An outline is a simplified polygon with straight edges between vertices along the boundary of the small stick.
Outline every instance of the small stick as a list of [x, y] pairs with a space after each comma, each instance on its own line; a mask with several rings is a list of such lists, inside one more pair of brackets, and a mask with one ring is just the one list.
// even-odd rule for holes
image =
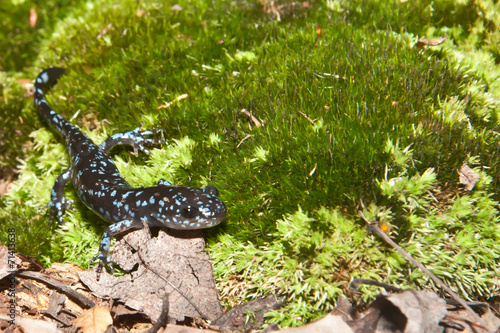
[[241, 112], [242, 113], [249, 117], [252, 122], [253, 122], [256, 127], [261, 127], [262, 125], [259, 120], [248, 111], [246, 109], [242, 109]]
[[398, 293], [405, 291], [401, 289], [388, 284], [372, 280], [356, 278], [355, 277], [350, 284], [349, 289], [354, 292], [358, 291], [359, 286], [363, 284], [371, 285], [381, 287], [388, 291], [392, 291]]
[[95, 306], [95, 303], [84, 295], [76, 291], [62, 283], [47, 275], [41, 273], [29, 271], [16, 272], [16, 277], [20, 277], [26, 279], [30, 279], [41, 282], [53, 288], [62, 294], [68, 295], [76, 304], [83, 308], [91, 308]]
[[148, 333], [154, 333], [158, 332], [161, 328], [165, 326], [165, 328], [164, 333], [167, 329], [165, 325], [166, 325], [168, 320], [169, 306], [168, 294], [166, 293], [164, 294], [162, 305], [162, 311], [159, 318], [158, 319], [155, 323], [152, 328], [145, 332]]
[[409, 261], [415, 265], [419, 268], [425, 273], [437, 284], [442, 288], [454, 299], [470, 313], [474, 319], [483, 324], [481, 317], [478, 316], [467, 303], [460, 298], [455, 292], [446, 285], [435, 275], [431, 272], [425, 267], [416, 260], [408, 253], [398, 245], [385, 233], [380, 229], [376, 223], [373, 223], [368, 220], [360, 210], [358, 213], [362, 218], [365, 222], [369, 224], [368, 230], [374, 232], [386, 242], [394, 248], [400, 253]]
[[313, 120], [307, 116], [304, 112], [298, 111], [296, 111], [300, 114], [310, 122], [311, 122], [311, 124], [315, 125], [315, 120]]
[[253, 136], [249, 134], [245, 136], [238, 144], [236, 148], [239, 148], [240, 146], [243, 142]]
[[184, 94], [177, 97], [172, 101], [158, 107], [157, 110], [170, 107], [170, 106], [176, 102], [178, 102], [184, 99], [188, 98], [188, 94]]
[[481, 328], [486, 330], [488, 329], [481, 325], [466, 319], [462, 318], [461, 317], [449, 314], [446, 314], [446, 317], [451, 319], [453, 320], [465, 322], [470, 325], [476, 327]]

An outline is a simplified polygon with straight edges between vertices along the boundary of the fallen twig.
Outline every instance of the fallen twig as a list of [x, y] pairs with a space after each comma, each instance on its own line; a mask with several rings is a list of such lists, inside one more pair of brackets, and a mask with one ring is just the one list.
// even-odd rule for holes
[[240, 141], [236, 147], [237, 148], [239, 148], [242, 143], [249, 138], [253, 136], [249, 134], [247, 135]]
[[312, 124], [315, 125], [315, 120], [312, 119], [308, 117], [305, 113], [301, 111], [296, 111], [300, 114]]
[[145, 332], [148, 333], [155, 333], [159, 331], [162, 327], [165, 327], [165, 332], [166, 330], [166, 326], [168, 319], [169, 308], [168, 293], [165, 293], [162, 304], [162, 310], [161, 314], [159, 318], [155, 323], [152, 328]]
[[188, 96], [188, 94], [184, 94], [177, 97], [172, 101], [158, 107], [157, 110], [170, 107], [170, 106], [176, 102], [180, 101], [187, 98]]
[[16, 277], [35, 280], [43, 283], [53, 288], [59, 292], [66, 295], [74, 301], [75, 303], [84, 308], [91, 308], [96, 304], [84, 295], [76, 291], [60, 282], [49, 276], [41, 273], [28, 271], [16, 272]]
[[248, 111], [246, 109], [242, 109], [241, 112], [242, 113], [249, 117], [252, 122], [253, 122], [256, 127], [261, 127], [262, 125], [260, 121]]
[[375, 233], [405, 257], [409, 261], [415, 265], [419, 268], [425, 273], [438, 285], [442, 288], [465, 309], [470, 313], [472, 317], [480, 323], [483, 329], [487, 330], [486, 326], [483, 322], [480, 316], [475, 313], [469, 305], [463, 300], [451, 289], [446, 285], [435, 275], [414, 258], [407, 252], [393, 241], [389, 236], [378, 227], [377, 223], [373, 223], [368, 220], [361, 211], [358, 211], [359, 214], [365, 222], [369, 224], [368, 230]]
[[354, 278], [350, 284], [349, 289], [354, 292], [358, 291], [359, 286], [363, 284], [371, 285], [381, 287], [388, 291], [390, 291], [398, 293], [405, 291], [401, 289], [385, 283], [367, 279], [364, 279]]

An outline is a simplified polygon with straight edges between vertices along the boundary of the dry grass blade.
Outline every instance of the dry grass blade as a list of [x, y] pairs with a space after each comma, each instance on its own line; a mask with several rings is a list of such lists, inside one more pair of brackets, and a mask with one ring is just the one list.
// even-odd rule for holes
[[172, 101], [158, 107], [157, 110], [170, 107], [170, 106], [176, 102], [178, 102], [184, 99], [188, 98], [188, 94], [183, 94], [177, 97]]
[[248, 111], [246, 109], [242, 109], [241, 112], [242, 113], [249, 117], [252, 122], [253, 122], [256, 127], [261, 127], [262, 125], [260, 121]]

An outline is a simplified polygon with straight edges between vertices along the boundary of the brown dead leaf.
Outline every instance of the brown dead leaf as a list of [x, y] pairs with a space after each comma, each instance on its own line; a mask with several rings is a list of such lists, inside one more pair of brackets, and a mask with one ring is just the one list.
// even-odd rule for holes
[[217, 331], [210, 330], [204, 329], [200, 329], [186, 326], [174, 325], [169, 325], [171, 324], [167, 325], [164, 332], [169, 333], [217, 333]]
[[381, 293], [374, 302], [369, 305], [367, 309], [360, 313], [354, 310], [350, 304], [340, 299], [336, 309], [332, 312], [344, 320], [354, 332], [393, 332], [416, 333], [424, 332], [433, 333], [443, 332], [442, 327], [440, 323], [447, 314], [446, 302], [433, 292], [421, 291], [409, 289], [395, 294], [390, 294], [386, 292]]
[[387, 294], [381, 293], [384, 297], [401, 311], [402, 314], [406, 316], [406, 326], [404, 332], [407, 333], [420, 333], [418, 332], [438, 333], [442, 333], [442, 328], [439, 324], [439, 321], [443, 319], [447, 313], [446, 302], [436, 294], [432, 292], [424, 291], [407, 290], [398, 294]]
[[137, 17], [141, 17], [145, 15], [146, 14], [146, 10], [142, 9], [144, 8], [138, 7], [136, 9], [136, 15]]
[[331, 332], [340, 333], [353, 333], [354, 331], [341, 317], [333, 314], [329, 314], [324, 317], [318, 320], [304, 326], [285, 329], [278, 331], [285, 333], [333, 333]]
[[16, 82], [23, 86], [23, 87], [25, 90], [25, 96], [32, 96], [33, 94], [33, 87], [34, 87], [32, 79], [20, 78], [15, 80], [17, 81]]
[[74, 326], [78, 328], [84, 333], [98, 333], [105, 332], [108, 326], [112, 324], [113, 322], [111, 315], [108, 309], [98, 306], [92, 308], [84, 311], [79, 317], [75, 319], [71, 322]]
[[141, 229], [127, 234], [120, 240], [116, 242], [112, 257], [114, 262], [124, 270], [136, 270], [119, 277], [112, 276], [106, 272], [102, 272], [100, 281], [96, 281], [95, 267], [79, 274], [82, 281], [97, 297], [119, 299], [129, 308], [144, 312], [153, 322], [158, 320], [161, 314], [163, 297], [167, 292], [169, 304], [169, 322], [182, 321], [186, 317], [214, 320], [223, 312], [219, 301], [209, 255], [204, 251], [205, 243], [199, 232], [187, 232], [171, 230], [166, 231], [160, 230], [158, 236], [152, 238], [147, 229]]
[[[210, 324], [222, 331], [248, 332], [258, 329], [264, 323], [265, 315], [273, 310], [279, 309], [282, 305], [283, 299], [279, 299], [272, 295], [266, 297], [258, 298], [250, 302], [238, 305], [225, 313]], [[246, 315], [249, 311], [252, 313], [252, 318], [249, 320]]]
[[9, 250], [7, 246], [0, 246], [0, 280], [16, 272], [18, 268], [22, 263], [22, 261], [17, 254]]
[[465, 189], [468, 191], [472, 190], [479, 179], [479, 174], [475, 173], [473, 169], [470, 168], [467, 163], [464, 163], [458, 172], [459, 176], [459, 183], [465, 185]]
[[47, 269], [43, 272], [46, 274], [53, 277], [62, 282], [69, 285], [76, 285], [79, 281], [78, 273], [84, 271], [81, 267], [68, 263], [53, 263], [50, 268]]
[[12, 187], [14, 183], [11, 179], [13, 178], [11, 177], [8, 178], [10, 179], [0, 179], [0, 196], [7, 194]]
[[35, 27], [37, 23], [37, 14], [36, 9], [32, 7], [30, 10], [30, 14], [29, 18], [30, 24], [31, 27]]
[[0, 313], [0, 330], [3, 332], [11, 332], [15, 333], [22, 332], [50, 333], [55, 333], [62, 332], [57, 326], [57, 324], [43, 320], [37, 320], [21, 317], [23, 316], [16, 316], [13, 326], [8, 324], [12, 322], [12, 318]]
[[171, 6], [169, 9], [175, 12], [178, 12], [183, 10], [183, 7], [178, 4], [174, 4], [176, 5]]
[[434, 39], [428, 39], [422, 38], [417, 41], [415, 45], [415, 47], [420, 48], [424, 46], [436, 46], [441, 44], [445, 42], [447, 38], [444, 36]]

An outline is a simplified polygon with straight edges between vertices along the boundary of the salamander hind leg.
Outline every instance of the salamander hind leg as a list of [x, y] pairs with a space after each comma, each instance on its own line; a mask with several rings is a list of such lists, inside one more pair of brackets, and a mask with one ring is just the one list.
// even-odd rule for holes
[[162, 131], [157, 129], [153, 130], [149, 130], [141, 131], [142, 124], [133, 130], [125, 132], [115, 134], [110, 137], [98, 146], [107, 154], [111, 148], [117, 145], [131, 145], [134, 151], [133, 155], [138, 156], [139, 149], [148, 155], [150, 155], [149, 149], [145, 148], [145, 144], [158, 144], [163, 141], [149, 138], [147, 136], [153, 135], [158, 133]]
[[111, 265], [110, 249], [111, 243], [112, 238], [116, 235], [132, 229], [138, 229], [143, 227], [143, 223], [132, 220], [124, 220], [119, 222], [118, 222], [111, 225], [106, 228], [102, 236], [99, 248], [99, 253], [95, 257], [91, 259], [91, 263], [98, 259], [99, 261], [97, 271], [97, 281], [99, 281], [102, 270], [104, 266], [108, 267], [113, 275], [113, 268]]
[[53, 220], [56, 216], [59, 223], [63, 223], [63, 216], [66, 209], [71, 209], [72, 207], [70, 205], [73, 201], [65, 198], [64, 193], [64, 188], [67, 183], [71, 180], [71, 168], [68, 168], [57, 178], [55, 182], [51, 191], [51, 199], [49, 203], [45, 207], [50, 207], [49, 226]]

